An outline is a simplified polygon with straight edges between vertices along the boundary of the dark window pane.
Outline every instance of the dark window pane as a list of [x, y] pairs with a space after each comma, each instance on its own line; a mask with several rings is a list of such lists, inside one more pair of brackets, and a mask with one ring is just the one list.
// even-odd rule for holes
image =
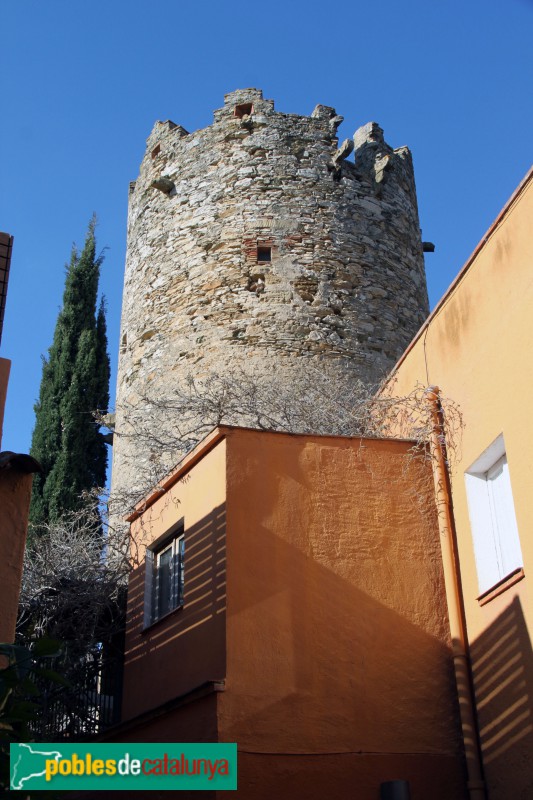
[[158, 585], [158, 615], [161, 616], [172, 609], [172, 548], [170, 547], [159, 555], [157, 575]]
[[184, 589], [184, 561], [185, 539], [181, 538], [178, 543], [178, 553], [177, 551], [178, 568], [176, 576], [177, 580], [177, 589], [176, 596], [178, 605], [183, 603]]

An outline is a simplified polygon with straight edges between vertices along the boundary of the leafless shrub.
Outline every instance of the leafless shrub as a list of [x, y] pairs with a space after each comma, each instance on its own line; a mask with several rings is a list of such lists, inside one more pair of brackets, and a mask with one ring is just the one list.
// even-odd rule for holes
[[[421, 451], [430, 458], [428, 443], [432, 422], [424, 387], [419, 386], [410, 394], [398, 397], [389, 381], [387, 391], [375, 391], [347, 372], [340, 378], [306, 365], [299, 372], [291, 371], [290, 377], [273, 373], [258, 375], [239, 367], [229, 373], [214, 373], [204, 379], [191, 378], [165, 395], [147, 394], [123, 413], [128, 423], [114, 434], [129, 440], [129, 453], [135, 473], [143, 476], [134, 490], [117, 482], [112, 510], [115, 522], [112, 531], [103, 522], [102, 510], [89, 503], [83, 511], [66, 515], [59, 522], [47, 526], [32, 542], [26, 555], [21, 599], [19, 628], [37, 635], [45, 632], [67, 642], [72, 650], [88, 648], [109, 637], [122, 621], [118, 610], [127, 574], [137, 555], [131, 548], [128, 526], [120, 521], [136, 502], [160, 481], [163, 476], [214, 427], [221, 424], [246, 426], [261, 430], [366, 437], [400, 437], [413, 441], [411, 452]], [[452, 458], [460, 443], [461, 416], [456, 404], [443, 399], [447, 429], [448, 454]]]
[[297, 370], [293, 367], [285, 373], [277, 368], [259, 373], [256, 369], [236, 364], [231, 370], [210, 373], [207, 377], [188, 376], [184, 382], [168, 383], [169, 389], [161, 395], [152, 389], [148, 381], [142, 395], [122, 406], [118, 425], [114, 433], [120, 464], [113, 477], [112, 516], [115, 520], [126, 512], [188, 452], [217, 425], [236, 425], [263, 430], [299, 433], [350, 435], [360, 430], [360, 409], [369, 398], [369, 390], [349, 371], [341, 378], [304, 364]]
[[[413, 440], [413, 450], [426, 448], [432, 424], [429, 406], [424, 397], [425, 388], [419, 385], [408, 395], [394, 396], [394, 382], [388, 381], [387, 391], [365, 384], [348, 367], [343, 371], [322, 366], [320, 370], [307, 362], [297, 369], [293, 367], [285, 374], [280, 370], [261, 373], [239, 365], [230, 370], [199, 378], [189, 375], [185, 382], [173, 385], [165, 394], [156, 394], [147, 382], [144, 394], [122, 408], [121, 425], [115, 431], [116, 443], [121, 439], [121, 471], [136, 478], [134, 487], [120, 474], [115, 477], [113, 491], [113, 516], [123, 515], [211, 430], [218, 425], [237, 425], [263, 430], [299, 433], [369, 437], [397, 437]], [[459, 445], [462, 421], [459, 410], [453, 402], [443, 399], [447, 426], [448, 450], [451, 458]]]
[[[433, 430], [434, 423], [430, 404], [427, 399], [428, 388], [418, 383], [409, 394], [400, 395], [395, 392], [396, 380], [394, 376], [387, 381], [384, 392], [383, 387], [367, 402], [368, 420], [364, 429], [369, 437], [402, 438], [413, 441], [411, 452], [423, 449], [429, 459], [431, 455], [427, 445]], [[443, 417], [445, 428], [445, 443], [448, 456], [448, 465], [451, 470], [455, 462], [459, 460], [463, 425], [461, 410], [455, 401], [441, 394], [440, 401], [443, 411]]]
[[82, 510], [65, 514], [62, 519], [52, 524], [41, 526], [37, 535], [31, 537], [26, 551], [19, 609], [18, 632], [21, 638], [27, 640], [45, 634], [63, 641], [73, 659], [94, 647], [98, 648], [103, 640], [108, 640], [123, 627], [123, 589], [129, 568], [126, 548], [112, 536], [108, 535], [99, 509], [92, 503]]

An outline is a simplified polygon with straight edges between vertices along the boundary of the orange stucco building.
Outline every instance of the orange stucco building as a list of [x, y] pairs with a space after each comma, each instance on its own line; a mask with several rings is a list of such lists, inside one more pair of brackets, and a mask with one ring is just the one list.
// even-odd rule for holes
[[533, 168], [523, 181], [396, 366], [393, 393], [408, 394], [416, 384], [440, 386], [442, 393], [459, 405], [463, 419], [460, 446], [452, 465], [451, 488], [465, 619], [472, 666], [484, 774], [489, 800], [533, 797], [533, 657], [531, 645], [533, 622], [531, 575], [533, 568], [533, 506], [531, 502], [531, 477], [533, 470], [533, 429], [529, 401], [533, 391], [533, 374], [530, 364], [533, 342], [532, 310], [533, 306]]
[[431, 469], [423, 455], [413, 456], [409, 441], [295, 435], [221, 427], [204, 440], [130, 516], [137, 565], [130, 578], [124, 676], [123, 722], [105, 736], [108, 741], [237, 741], [239, 753], [239, 796], [246, 798], [349, 798], [376, 800], [385, 781], [408, 780], [413, 798], [458, 799], [467, 797]]

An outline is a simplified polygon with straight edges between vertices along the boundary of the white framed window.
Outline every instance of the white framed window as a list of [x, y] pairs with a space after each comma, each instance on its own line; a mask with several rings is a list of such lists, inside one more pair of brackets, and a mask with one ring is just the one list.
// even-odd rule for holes
[[521, 567], [523, 563], [508, 466], [503, 435], [500, 435], [467, 471], [465, 475], [470, 521], [472, 530], [480, 594], [486, 592]]
[[184, 572], [185, 540], [182, 521], [171, 533], [166, 535], [146, 550], [145, 579], [144, 627], [147, 627], [175, 609], [183, 605], [184, 599]]

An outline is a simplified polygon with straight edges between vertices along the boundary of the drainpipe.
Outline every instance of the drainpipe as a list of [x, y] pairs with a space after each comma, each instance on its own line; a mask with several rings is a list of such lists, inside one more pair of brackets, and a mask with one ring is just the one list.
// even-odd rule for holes
[[468, 653], [468, 644], [460, 579], [456, 540], [452, 509], [450, 483], [446, 457], [446, 450], [442, 408], [440, 400], [440, 389], [434, 385], [426, 389], [425, 395], [430, 407], [432, 427], [430, 439], [435, 491], [445, 585], [452, 645], [452, 650], [468, 776], [467, 786], [471, 800], [486, 800], [485, 784], [483, 778], [477, 725]]

